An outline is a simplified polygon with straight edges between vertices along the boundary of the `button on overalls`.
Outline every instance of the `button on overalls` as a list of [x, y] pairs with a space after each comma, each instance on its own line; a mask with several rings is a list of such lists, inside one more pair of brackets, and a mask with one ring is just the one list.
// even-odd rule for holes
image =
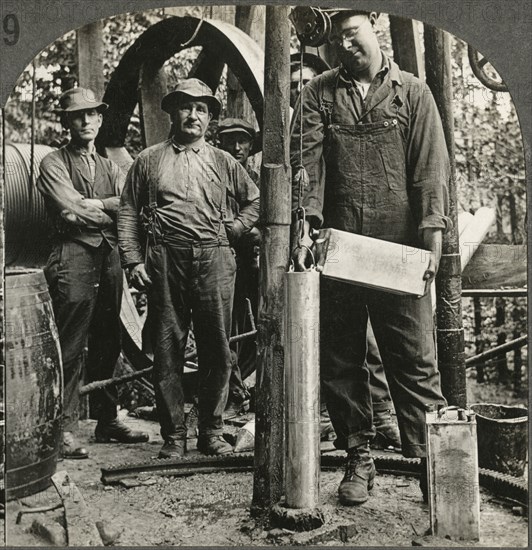
[[[412, 457], [425, 455], [424, 434], [425, 403], [446, 403], [442, 396], [436, 361], [435, 341], [430, 293], [420, 299], [363, 288], [323, 278], [321, 319], [322, 349], [321, 367], [324, 396], [338, 436], [337, 446], [348, 448], [362, 444], [374, 437], [369, 375], [366, 363], [366, 327], [369, 314], [382, 358], [395, 407], [401, 434], [403, 454]], [[387, 98], [357, 124], [343, 124], [334, 118], [334, 102], [323, 102], [319, 109], [329, 114], [324, 146], [326, 177], [324, 209], [324, 226], [406, 245], [419, 246], [416, 224], [409, 204], [405, 144], [398, 118], [390, 115], [389, 102], [395, 95], [392, 87]]]

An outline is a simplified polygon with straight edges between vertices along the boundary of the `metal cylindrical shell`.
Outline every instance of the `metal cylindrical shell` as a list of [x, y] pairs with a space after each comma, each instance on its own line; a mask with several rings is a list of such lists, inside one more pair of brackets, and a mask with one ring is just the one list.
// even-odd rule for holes
[[285, 277], [285, 398], [286, 432], [286, 505], [290, 508], [315, 508], [319, 502], [320, 450], [319, 412], [320, 408], [319, 391], [319, 273], [313, 270], [306, 272], [288, 272]]

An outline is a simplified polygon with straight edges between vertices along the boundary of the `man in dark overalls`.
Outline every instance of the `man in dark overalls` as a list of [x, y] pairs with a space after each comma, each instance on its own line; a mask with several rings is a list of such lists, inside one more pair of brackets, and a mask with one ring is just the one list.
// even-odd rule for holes
[[[417, 78], [403, 71], [381, 52], [374, 30], [377, 13], [338, 9], [333, 17], [330, 39], [342, 65], [311, 80], [303, 90], [303, 163], [310, 180], [303, 192], [303, 205], [306, 210], [303, 244], [310, 246], [309, 229], [324, 226], [410, 246], [422, 247], [430, 251], [430, 262], [424, 277], [428, 284], [436, 274], [441, 253], [442, 232], [448, 227], [447, 213], [449, 164], [441, 121], [429, 88]], [[368, 443], [374, 438], [368, 371], [365, 361], [367, 320], [369, 315], [386, 372], [400, 427], [403, 454], [407, 457], [425, 457], [424, 417], [427, 404], [444, 404], [437, 365], [431, 299], [428, 291], [422, 298], [386, 293], [322, 278], [321, 333], [321, 370], [324, 394], [337, 436], [337, 445], [347, 450], [346, 472], [339, 488], [340, 503], [349, 505], [365, 502], [374, 483], [375, 470]], [[292, 167], [295, 172], [299, 163], [299, 111], [296, 107], [292, 138]], [[306, 269], [308, 250], [301, 247], [295, 259], [298, 269]], [[294, 207], [297, 203], [299, 182], [294, 180]]]
[[[147, 288], [149, 325], [154, 356], [154, 384], [157, 409], [164, 444], [159, 454], [160, 458], [181, 457], [186, 452], [186, 431], [184, 410], [183, 377], [185, 349], [190, 323], [193, 322], [199, 365], [198, 437], [197, 448], [205, 454], [220, 455], [230, 453], [233, 449], [223, 437], [223, 413], [227, 400], [229, 379], [232, 365], [229, 342], [236, 264], [234, 246], [243, 235], [249, 232], [257, 220], [259, 211], [259, 191], [242, 166], [229, 154], [206, 143], [205, 136], [210, 120], [218, 117], [221, 105], [207, 85], [198, 79], [187, 79], [162, 99], [162, 109], [172, 117], [172, 138], [142, 151], [129, 171], [121, 201], [118, 221], [119, 243], [123, 267], [129, 268], [132, 281], [138, 286]], [[147, 221], [148, 243], [140, 228], [143, 220]], [[234, 215], [229, 201], [236, 201], [239, 206], [238, 214]]]
[[[94, 142], [100, 128], [107, 105], [96, 99], [92, 91], [84, 88], [74, 88], [61, 95], [59, 112], [64, 126], [70, 131], [70, 140], [67, 145], [47, 155], [42, 161], [37, 186], [44, 198], [55, 229], [53, 247], [44, 272], [49, 285], [61, 345], [64, 379], [63, 410], [63, 426], [64, 434], [63, 457], [71, 459], [88, 458], [87, 450], [77, 445], [74, 435], [79, 415], [79, 384], [84, 360], [84, 349], [88, 344], [87, 373], [91, 381], [111, 378], [121, 349], [120, 332], [120, 313], [123, 277], [117, 247], [116, 215], [124, 178], [119, 167], [96, 152]], [[99, 443], [114, 440], [127, 443], [148, 441], [148, 434], [134, 431], [117, 419], [117, 388], [112, 386], [94, 393], [94, 406], [98, 420], [94, 437]]]

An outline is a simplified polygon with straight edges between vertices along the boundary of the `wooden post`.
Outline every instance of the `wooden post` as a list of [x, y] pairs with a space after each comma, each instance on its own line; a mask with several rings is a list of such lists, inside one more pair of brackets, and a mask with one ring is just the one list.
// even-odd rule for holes
[[161, 100], [167, 92], [167, 84], [166, 75], [164, 69], [152, 61], [148, 61], [141, 66], [139, 85], [139, 103], [142, 135], [144, 147], [148, 147], [161, 142], [167, 139], [169, 135], [171, 125], [169, 116], [161, 110]]
[[[95, 94], [97, 98], [102, 98], [104, 94], [105, 88], [103, 69], [103, 28], [102, 21], [100, 20], [80, 28], [76, 31], [77, 43], [78, 65], [78, 82], [79, 86], [91, 89]], [[80, 419], [84, 420], [90, 417], [94, 406], [93, 400], [88, 396], [80, 398]], [[85, 367], [83, 370], [81, 384], [87, 383]], [[86, 366], [86, 353], [83, 353], [83, 362]]]
[[443, 245], [442, 256], [436, 281], [437, 297], [437, 332], [438, 360], [441, 377], [443, 393], [450, 405], [466, 407], [466, 375], [464, 351], [464, 332], [462, 322], [460, 251], [459, 242], [454, 147], [452, 99], [450, 48], [450, 37], [448, 33], [426, 24], [424, 30], [426, 79], [435, 99], [442, 120], [451, 166], [451, 175], [449, 183], [449, 216], [454, 226], [443, 235]]
[[[506, 319], [506, 302], [505, 298], [500, 297], [495, 300], [496, 308], [495, 327], [499, 329], [497, 336], [497, 346], [503, 345], [506, 341], [506, 334], [503, 329]], [[495, 360], [498, 376], [498, 382], [506, 384], [509, 378], [509, 373], [506, 353], [501, 353]]]
[[[480, 298], [479, 296], [473, 298], [474, 310], [474, 323], [475, 345], [475, 351], [477, 355], [482, 353], [484, 350], [484, 342], [482, 338], [482, 308]], [[484, 364], [478, 364], [476, 371], [476, 379], [478, 383], [482, 383], [485, 381], [484, 376]]]
[[283, 386], [284, 368], [283, 321], [284, 287], [283, 283], [289, 260], [289, 239], [291, 215], [291, 185], [289, 155], [289, 51], [290, 32], [287, 6], [266, 6], [266, 25], [269, 30], [266, 36], [265, 53], [265, 96], [263, 142], [263, 160], [261, 176], [261, 213], [262, 239], [260, 257], [259, 307], [258, 324], [258, 352], [256, 386], [256, 429], [254, 462], [255, 466], [252, 511], [259, 512], [277, 503], [282, 495], [284, 479], [284, 406]]
[[[250, 36], [264, 49], [265, 31], [265, 6], [254, 5], [236, 6], [235, 19], [235, 25]], [[255, 117], [253, 109], [242, 88], [237, 78], [229, 71], [227, 85], [227, 100], [228, 116], [241, 118], [253, 124]]]
[[103, 30], [102, 21], [100, 20], [80, 28], [76, 31], [77, 39], [78, 65], [78, 78], [79, 86], [89, 88], [95, 93], [97, 97], [103, 97], [105, 89], [105, 84], [103, 70]]
[[417, 22], [411, 19], [389, 15], [390, 27], [390, 31], [394, 55], [394, 60], [399, 66], [403, 70], [411, 73], [423, 80], [425, 79], [425, 72], [423, 64], [423, 58], [421, 50], [420, 36], [417, 27]]

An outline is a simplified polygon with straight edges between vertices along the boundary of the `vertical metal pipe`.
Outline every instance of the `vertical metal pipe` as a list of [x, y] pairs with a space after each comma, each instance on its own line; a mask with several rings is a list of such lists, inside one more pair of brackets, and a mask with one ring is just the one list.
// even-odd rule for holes
[[290, 508], [316, 508], [319, 503], [320, 456], [319, 399], [319, 356], [320, 352], [319, 341], [319, 273], [314, 270], [307, 272], [289, 272], [285, 274], [285, 412], [286, 434], [286, 461], [285, 465], [286, 485], [286, 505]]
[[461, 269], [457, 207], [456, 176], [456, 166], [454, 154], [454, 123], [452, 105], [453, 97], [450, 52], [450, 37], [448, 33], [429, 25], [425, 25], [424, 39], [425, 49], [426, 79], [438, 107], [442, 121], [451, 165], [451, 175], [449, 183], [449, 214], [453, 227], [443, 235], [443, 248], [439, 270], [436, 280], [437, 302], [437, 333], [438, 361], [441, 377], [443, 393], [450, 405], [465, 407], [467, 402], [466, 393], [466, 375], [464, 349], [464, 331], [462, 322], [461, 285]]
[[284, 314], [284, 274], [288, 268], [291, 213], [291, 185], [289, 155], [289, 79], [290, 45], [289, 6], [266, 6], [265, 70], [264, 89], [263, 154], [261, 176], [261, 203], [260, 222], [262, 235], [260, 261], [256, 398], [256, 423], [252, 512], [257, 513], [276, 504], [283, 494], [284, 476], [284, 404], [283, 400], [284, 362], [283, 320]]

